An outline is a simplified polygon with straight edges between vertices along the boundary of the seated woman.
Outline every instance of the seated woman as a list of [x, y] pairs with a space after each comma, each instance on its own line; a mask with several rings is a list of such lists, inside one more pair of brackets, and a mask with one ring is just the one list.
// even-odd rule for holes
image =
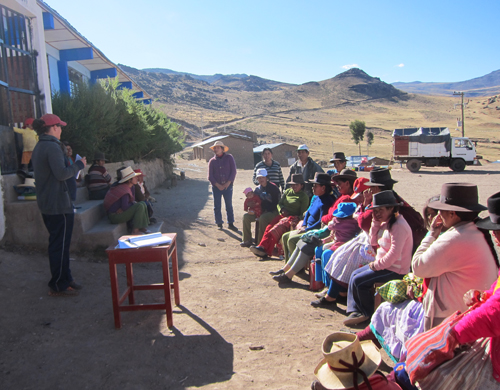
[[333, 213], [337, 208], [339, 203], [347, 202], [351, 202], [351, 197], [354, 192], [353, 185], [357, 178], [357, 174], [353, 171], [348, 169], [344, 169], [337, 175], [331, 177], [332, 181], [335, 185], [340, 195], [332, 206], [329, 210], [327, 214], [322, 217], [322, 224], [327, 225], [333, 218]]
[[251, 246], [250, 249], [255, 255], [260, 257], [271, 256], [275, 246], [279, 241], [284, 233], [289, 231], [292, 227], [297, 225], [297, 224], [309, 207], [309, 198], [304, 191], [304, 182], [302, 174], [294, 174], [290, 183], [291, 188], [286, 189], [278, 204], [279, 215], [272, 220], [266, 228], [261, 240], [257, 246]]
[[100, 152], [96, 152], [94, 156], [93, 164], [89, 169], [85, 179], [90, 200], [103, 200], [110, 187], [111, 177], [104, 166], [107, 159], [105, 159], [105, 154]]
[[114, 183], [106, 194], [103, 204], [109, 219], [114, 224], [129, 222], [132, 224], [132, 234], [136, 235], [142, 233], [148, 233], [147, 227], [149, 223], [147, 207], [144, 202], [135, 202], [135, 195], [132, 189], [137, 183], [137, 178], [140, 174], [134, 172], [131, 167], [124, 167], [118, 171], [118, 181]]
[[[439, 324], [447, 317], [456, 311], [466, 309], [461, 297], [470, 289], [484, 290], [490, 285], [497, 272], [497, 264], [492, 242], [489, 234], [484, 234], [477, 229], [473, 221], [477, 218], [479, 212], [487, 208], [478, 203], [477, 185], [465, 183], [448, 183], [443, 185], [440, 200], [430, 203], [429, 207], [440, 210], [438, 215], [434, 219], [431, 225], [430, 235], [423, 239], [412, 260], [413, 273], [422, 278], [429, 278], [423, 302], [425, 312], [424, 329], [427, 330]], [[440, 235], [443, 226], [449, 228], [444, 234]]]
[[[261, 205], [262, 213], [259, 218], [259, 223], [258, 240], [260, 240], [263, 235], [265, 230], [268, 225], [278, 214], [277, 205], [280, 199], [280, 192], [278, 187], [273, 183], [268, 180], [266, 169], [259, 169], [256, 175], [259, 185], [254, 191], [261, 199]], [[251, 223], [256, 221], [256, 216], [247, 212], [243, 216], [243, 227], [242, 242], [241, 246], [246, 247], [250, 247], [252, 240]]]
[[[406, 354], [405, 342], [411, 337], [424, 331], [424, 310], [422, 304], [423, 297], [421, 296], [416, 299], [407, 299], [406, 301], [398, 303], [382, 302], [373, 315], [369, 326], [362, 331], [357, 333], [360, 340], [371, 340], [383, 347], [389, 356], [394, 362], [398, 362], [405, 358]], [[438, 210], [428, 207], [429, 203], [439, 200], [441, 196], [437, 195], [432, 197], [427, 200], [423, 209], [424, 222], [427, 229], [429, 230], [433, 219], [437, 216]], [[409, 297], [413, 298], [415, 292], [409, 291]], [[442, 235], [447, 228], [443, 226]]]
[[373, 196], [373, 203], [371, 207], [373, 211], [373, 219], [369, 234], [371, 246], [378, 246], [376, 260], [353, 272], [350, 279], [348, 291], [347, 312], [349, 316], [343, 323], [347, 326], [355, 325], [369, 319], [374, 311], [374, 299], [371, 290], [374, 283], [384, 283], [396, 279], [400, 279], [410, 270], [411, 254], [413, 243], [411, 230], [407, 222], [399, 213], [400, 204], [396, 199], [392, 191], [383, 191]]
[[140, 174], [137, 176], [138, 182], [134, 185], [135, 199], [138, 202], [145, 202], [146, 206], [147, 206], [149, 219], [149, 224], [152, 225], [158, 221], [153, 217], [153, 213], [154, 213], [152, 204], [155, 200], [150, 194], [148, 189], [144, 180], [145, 175], [141, 169], [135, 169], [134, 172]]
[[304, 233], [312, 230], [319, 229], [321, 225], [321, 218], [327, 211], [334, 202], [330, 195], [331, 187], [330, 175], [323, 173], [317, 173], [315, 178], [312, 182], [314, 196], [301, 224], [295, 231], [291, 231], [283, 234], [282, 239], [285, 256], [287, 263], [283, 270], [277, 271], [272, 278], [279, 282], [289, 282], [294, 275], [303, 268], [307, 264], [301, 264], [295, 261], [291, 264], [288, 263], [290, 259], [290, 253], [294, 252], [297, 243]]
[[[452, 380], [456, 388], [472, 390], [500, 389], [500, 329], [498, 325], [500, 321], [500, 276], [494, 281], [489, 290], [482, 292], [478, 289], [469, 290], [463, 297], [463, 306], [469, 306], [482, 301], [480, 306], [471, 311], [456, 324], [451, 331], [456, 343], [460, 345], [468, 344], [457, 353], [454, 358], [442, 364], [429, 373], [427, 377], [417, 382], [422, 390], [441, 390], [448, 389]], [[500, 246], [500, 193], [497, 193], [488, 199], [489, 217], [476, 222], [476, 226], [481, 229], [491, 230], [497, 245]], [[469, 255], [474, 250], [468, 250]]]

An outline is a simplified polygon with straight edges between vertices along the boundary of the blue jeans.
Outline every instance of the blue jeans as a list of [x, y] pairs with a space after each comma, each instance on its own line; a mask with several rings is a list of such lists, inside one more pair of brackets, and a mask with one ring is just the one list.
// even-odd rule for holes
[[221, 191], [216, 187], [212, 185], [212, 191], [214, 202], [214, 209], [215, 223], [219, 225], [219, 224], [223, 224], [221, 209], [221, 198], [224, 197], [225, 205], [227, 216], [227, 224], [234, 224], [234, 215], [232, 203], [233, 187], [233, 183], [225, 190]]
[[49, 242], [48, 251], [50, 267], [52, 277], [48, 284], [51, 289], [55, 291], [65, 291], [73, 280], [69, 266], [69, 252], [74, 222], [74, 214], [62, 214], [52, 215], [42, 214], [44, 223], [49, 233]]
[[374, 283], [385, 283], [392, 280], [402, 279], [404, 275], [391, 271], [386, 270], [372, 271], [369, 267], [369, 265], [366, 265], [353, 272], [349, 281], [347, 307], [347, 313], [357, 312], [369, 317], [374, 313], [374, 297], [371, 291]]

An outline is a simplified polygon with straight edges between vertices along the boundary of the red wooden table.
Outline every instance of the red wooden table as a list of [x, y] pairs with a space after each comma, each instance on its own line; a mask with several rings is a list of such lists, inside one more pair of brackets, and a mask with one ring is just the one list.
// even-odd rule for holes
[[[174, 290], [175, 305], [180, 305], [179, 279], [176, 239], [176, 233], [168, 233], [162, 235], [172, 237], [172, 242], [167, 245], [162, 245], [151, 247], [116, 249], [110, 246], [106, 250], [108, 256], [115, 327], [120, 329], [121, 325], [121, 321], [120, 312], [125, 311], [152, 310], [165, 310], [167, 318], [167, 327], [173, 328], [173, 313], [171, 299], [171, 289]], [[135, 285], [134, 282], [132, 265], [135, 263], [151, 263], [154, 262], [162, 262], [163, 283], [150, 284], [144, 285]], [[140, 290], [164, 290], [165, 303], [155, 303], [141, 304], [135, 303], [135, 299], [134, 292]], [[120, 297], [117, 275], [117, 264], [124, 264], [126, 268], [127, 287], [124, 293]], [[172, 280], [170, 279], [169, 264], [170, 259], [172, 263]], [[128, 304], [123, 304], [126, 298], [128, 298]], [[130, 236], [125, 236], [120, 238], [122, 239]]]

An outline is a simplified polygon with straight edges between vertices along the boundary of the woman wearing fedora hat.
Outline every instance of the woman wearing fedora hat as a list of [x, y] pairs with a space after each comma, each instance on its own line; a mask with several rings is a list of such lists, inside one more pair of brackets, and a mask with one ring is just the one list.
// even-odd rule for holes
[[411, 230], [404, 217], [399, 214], [400, 203], [395, 198], [393, 191], [387, 190], [374, 195], [371, 208], [373, 212], [373, 219], [369, 235], [371, 245], [379, 247], [374, 261], [352, 273], [349, 283], [348, 290], [347, 313], [351, 313], [343, 324], [347, 326], [355, 325], [369, 319], [374, 311], [374, 299], [371, 290], [374, 283], [384, 283], [396, 279], [402, 279], [404, 275], [408, 273], [410, 269], [413, 242]]
[[82, 287], [74, 282], [69, 266], [69, 252], [74, 222], [74, 210], [68, 189], [67, 180], [76, 175], [78, 171], [85, 167], [87, 159], [83, 158], [72, 165], [67, 163], [65, 149], [60, 140], [62, 129], [67, 124], [54, 114], [46, 114], [33, 122], [33, 127], [39, 136], [39, 141], [33, 150], [32, 159], [36, 181], [37, 202], [43, 218], [44, 223], [49, 233], [49, 259], [52, 278], [49, 282], [49, 296], [74, 296], [79, 294], [77, 290]]
[[[439, 324], [447, 317], [456, 311], [466, 309], [461, 297], [470, 289], [485, 290], [490, 286], [498, 271], [498, 259], [488, 232], [481, 232], [474, 223], [480, 211], [487, 209], [478, 203], [478, 191], [476, 185], [468, 183], [447, 183], [442, 186], [440, 199], [431, 203], [427, 206], [440, 211], [432, 221], [429, 235], [423, 239], [412, 259], [413, 272], [421, 278], [425, 278], [423, 304], [425, 315], [423, 329], [427, 330]], [[441, 235], [442, 227], [448, 227], [447, 231]]]
[[108, 161], [105, 157], [105, 154], [100, 152], [96, 152], [94, 156], [93, 164], [89, 169], [87, 175], [85, 176], [85, 180], [90, 200], [103, 200], [110, 187], [111, 179], [111, 175], [107, 171], [104, 165]]
[[232, 202], [233, 186], [237, 171], [235, 161], [232, 155], [226, 152], [230, 149], [221, 141], [216, 141], [210, 148], [214, 151], [215, 155], [208, 163], [208, 179], [212, 186], [212, 191], [214, 202], [214, 210], [215, 222], [220, 230], [223, 228], [223, 223], [221, 209], [221, 202], [223, 196], [227, 215], [228, 229], [236, 232], [238, 230], [234, 223], [234, 215]]
[[147, 207], [144, 202], [136, 202], [134, 187], [137, 184], [140, 173], [136, 173], [130, 166], [121, 168], [118, 172], [118, 181], [113, 184], [105, 196], [103, 205], [112, 224], [117, 224], [131, 221], [132, 226], [132, 230], [131, 234], [135, 235], [148, 232], [147, 228], [149, 224], [149, 219]]
[[[467, 308], [475, 304], [475, 308], [464, 316], [452, 327], [450, 340], [456, 341], [455, 347], [461, 346], [459, 352], [450, 360], [443, 363], [429, 373], [427, 377], [418, 381], [419, 387], [423, 390], [456, 390], [460, 389], [479, 390], [500, 389], [500, 331], [498, 325], [500, 321], [500, 274], [487, 291], [472, 289], [466, 292], [462, 299]], [[497, 246], [500, 246], [500, 193], [496, 193], [488, 199], [488, 206], [489, 218], [476, 220], [475, 224], [478, 228], [491, 231]]]

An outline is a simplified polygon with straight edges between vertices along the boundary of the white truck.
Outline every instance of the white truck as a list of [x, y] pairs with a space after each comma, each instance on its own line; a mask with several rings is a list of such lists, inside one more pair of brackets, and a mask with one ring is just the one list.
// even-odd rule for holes
[[393, 133], [393, 152], [394, 160], [401, 163], [406, 163], [406, 167], [412, 172], [418, 172], [422, 165], [429, 167], [440, 166], [447, 166], [456, 172], [460, 172], [464, 170], [466, 165], [473, 165], [477, 159], [475, 147], [469, 138], [465, 137], [451, 137], [448, 127], [422, 128], [415, 128], [395, 129]]

